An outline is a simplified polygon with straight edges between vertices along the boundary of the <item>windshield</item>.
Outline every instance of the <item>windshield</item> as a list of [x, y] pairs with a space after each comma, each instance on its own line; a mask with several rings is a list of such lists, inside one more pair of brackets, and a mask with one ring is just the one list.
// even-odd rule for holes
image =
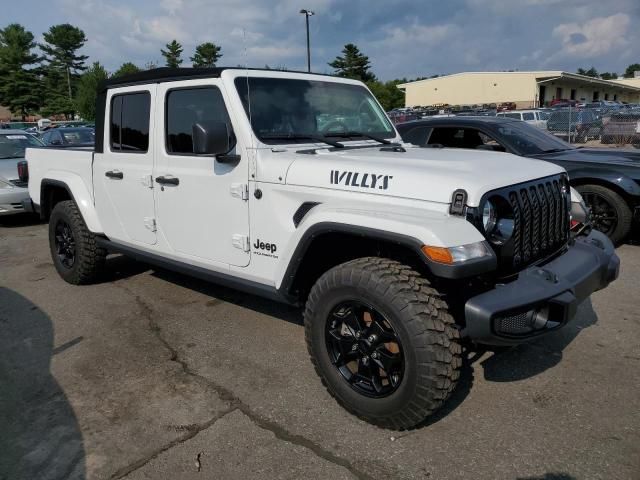
[[40, 147], [44, 145], [32, 135], [24, 133], [14, 133], [12, 134], [0, 134], [0, 158], [17, 158], [24, 157], [24, 152], [27, 147]]
[[547, 132], [524, 122], [514, 122], [507, 125], [503, 125], [497, 128], [500, 134], [512, 147], [518, 154], [526, 156], [570, 149], [574, 148], [569, 144]]
[[309, 137], [338, 136], [346, 132], [353, 136], [359, 132], [379, 138], [392, 138], [396, 135], [391, 123], [372, 95], [363, 86], [333, 82], [275, 78], [237, 77], [235, 84], [255, 134], [263, 143], [302, 142], [309, 142]]

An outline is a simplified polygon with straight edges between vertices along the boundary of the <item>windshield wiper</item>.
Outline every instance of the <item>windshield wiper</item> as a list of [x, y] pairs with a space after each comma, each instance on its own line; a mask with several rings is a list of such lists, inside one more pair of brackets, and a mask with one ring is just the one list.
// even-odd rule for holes
[[545, 150], [539, 153], [539, 155], [541, 154], [545, 154], [561, 152], [566, 151], [572, 149], [570, 148], [555, 148], [553, 149]]
[[344, 132], [336, 132], [327, 134], [326, 136], [343, 138], [354, 137], [362, 137], [370, 139], [378, 142], [384, 144], [391, 144], [392, 142], [386, 139], [371, 135], [367, 133], [355, 131], [348, 131]]
[[324, 136], [320, 135], [300, 134], [268, 134], [264, 135], [260, 135], [259, 138], [261, 139], [278, 140], [310, 140], [324, 143], [328, 144], [337, 148], [344, 148], [344, 145], [336, 141], [329, 140]]

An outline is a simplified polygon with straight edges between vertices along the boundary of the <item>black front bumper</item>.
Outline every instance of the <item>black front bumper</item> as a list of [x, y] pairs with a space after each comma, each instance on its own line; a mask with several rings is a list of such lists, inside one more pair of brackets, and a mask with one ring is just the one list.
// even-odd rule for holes
[[517, 280], [503, 285], [497, 285], [494, 289], [469, 299], [465, 304], [466, 336], [474, 342], [492, 345], [514, 345], [531, 339], [561, 327], [574, 317], [578, 304], [595, 291], [602, 289], [618, 277], [620, 261], [610, 240], [603, 234], [594, 230], [588, 236], [578, 237], [565, 253], [544, 265], [530, 267], [519, 273]]

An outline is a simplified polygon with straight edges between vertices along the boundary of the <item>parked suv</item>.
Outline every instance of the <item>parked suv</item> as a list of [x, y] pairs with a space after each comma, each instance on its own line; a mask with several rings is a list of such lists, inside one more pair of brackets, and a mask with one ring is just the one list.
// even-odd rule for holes
[[73, 285], [93, 282], [104, 267], [108, 252], [120, 252], [155, 264], [287, 303], [304, 305], [305, 337], [312, 363], [330, 393], [350, 411], [375, 424], [396, 429], [412, 428], [443, 405], [454, 390], [460, 374], [463, 342], [514, 345], [556, 330], [571, 320], [580, 301], [617, 278], [619, 261], [608, 238], [595, 230], [570, 239], [570, 194], [566, 171], [555, 165], [501, 153], [480, 152], [418, 148], [404, 143], [372, 94], [362, 82], [330, 76], [263, 70], [198, 68], [152, 70], [108, 81], [98, 93], [95, 151], [76, 149], [29, 149], [29, 192], [42, 216], [49, 219], [49, 242], [54, 265], [62, 278]]
[[551, 113], [547, 121], [547, 130], [557, 136], [563, 137], [573, 143], [582, 143], [591, 138], [599, 138], [602, 127], [602, 122], [592, 110], [562, 109]]

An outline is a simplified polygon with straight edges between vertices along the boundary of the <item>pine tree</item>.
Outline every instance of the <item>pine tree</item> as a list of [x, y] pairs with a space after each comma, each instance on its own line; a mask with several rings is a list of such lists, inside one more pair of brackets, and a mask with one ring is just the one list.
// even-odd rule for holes
[[347, 43], [342, 51], [342, 56], [336, 57], [334, 61], [328, 64], [335, 69], [338, 76], [360, 80], [365, 82], [372, 81], [376, 79], [375, 75], [370, 70], [370, 62], [368, 57], [361, 53], [356, 45]]
[[183, 50], [183, 46], [174, 39], [171, 43], [166, 44], [166, 50], [161, 49], [161, 54], [165, 57], [166, 61], [166, 66], [172, 68], [178, 68], [183, 61], [181, 57]]
[[26, 116], [38, 110], [40, 106], [40, 85], [37, 68], [26, 68], [35, 65], [40, 60], [37, 54], [32, 53], [32, 49], [36, 47], [33, 34], [25, 30], [23, 26], [18, 24], [11, 24], [0, 30], [0, 104], [5, 105], [14, 114], [19, 114], [24, 121]]
[[61, 72], [65, 78], [65, 82], [68, 98], [72, 100], [75, 86], [79, 77], [79, 73], [86, 70], [85, 62], [88, 57], [77, 53], [79, 49], [83, 47], [87, 40], [86, 36], [82, 30], [70, 24], [61, 24], [50, 27], [48, 31], [43, 34], [45, 42], [39, 46], [44, 53], [47, 62], [45, 75], [57, 75]]
[[99, 62], [94, 62], [92, 66], [81, 76], [78, 86], [76, 98], [76, 108], [84, 120], [94, 120], [96, 112], [96, 103], [97, 91], [101, 83], [108, 78], [107, 72]]
[[194, 56], [190, 57], [190, 59], [193, 63], [193, 67], [215, 67], [218, 60], [222, 57], [221, 48], [213, 43], [209, 42], [205, 42], [197, 46], [195, 50]]

